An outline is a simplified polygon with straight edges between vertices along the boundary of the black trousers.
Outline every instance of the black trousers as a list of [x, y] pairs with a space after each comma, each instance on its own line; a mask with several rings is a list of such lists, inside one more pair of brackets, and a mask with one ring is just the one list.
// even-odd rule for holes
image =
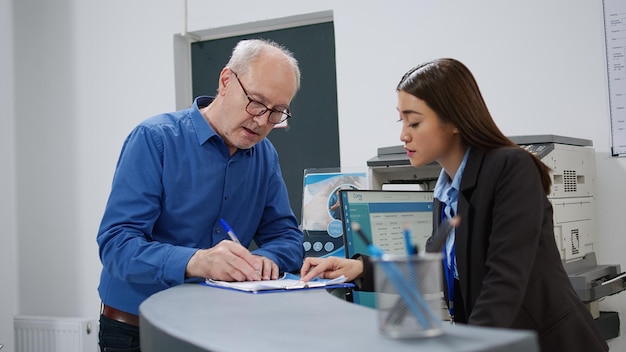
[[455, 323], [467, 324], [468, 319], [466, 311], [464, 306], [460, 288], [459, 280], [455, 279], [454, 282], [454, 319]]
[[140, 352], [139, 339], [139, 328], [135, 326], [123, 323], [109, 318], [103, 315], [100, 315], [99, 345], [101, 352]]

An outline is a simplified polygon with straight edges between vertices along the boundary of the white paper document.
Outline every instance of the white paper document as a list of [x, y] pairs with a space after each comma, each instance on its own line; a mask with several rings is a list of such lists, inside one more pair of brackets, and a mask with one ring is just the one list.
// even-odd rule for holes
[[207, 279], [206, 284], [210, 286], [233, 289], [241, 291], [251, 292], [255, 292], [273, 290], [293, 290], [325, 287], [345, 283], [347, 278], [344, 275], [334, 279], [319, 279], [319, 278], [306, 282], [301, 281], [297, 275], [287, 274], [280, 279], [274, 280], [251, 281], [237, 282], [222, 281]]

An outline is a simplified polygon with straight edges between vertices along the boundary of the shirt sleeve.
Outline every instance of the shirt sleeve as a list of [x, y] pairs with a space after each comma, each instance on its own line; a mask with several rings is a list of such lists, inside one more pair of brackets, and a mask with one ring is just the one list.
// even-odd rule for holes
[[131, 283], [159, 283], [170, 286], [184, 282], [186, 264], [196, 250], [162, 242], [152, 241], [151, 233], [160, 212], [160, 201], [163, 190], [161, 180], [163, 170], [162, 163], [163, 145], [150, 128], [139, 126], [133, 130], [124, 143], [115, 172], [111, 192], [104, 213], [97, 237], [100, 258], [105, 269], [114, 277]]
[[360, 277], [355, 280], [354, 281], [357, 291], [375, 292], [374, 271], [373, 264], [369, 256], [358, 253], [353, 255], [351, 259], [362, 260], [363, 266], [363, 271]]

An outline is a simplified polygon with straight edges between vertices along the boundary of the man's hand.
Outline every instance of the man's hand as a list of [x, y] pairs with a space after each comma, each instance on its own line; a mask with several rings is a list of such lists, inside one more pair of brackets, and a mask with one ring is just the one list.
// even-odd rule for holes
[[278, 278], [279, 270], [277, 265], [268, 258], [251, 254], [246, 248], [232, 241], [224, 240], [213, 247], [208, 249], [199, 249], [190, 259], [186, 268], [186, 277], [199, 277], [225, 281], [253, 281], [274, 279]]
[[260, 259], [262, 263], [262, 267], [261, 274], [262, 280], [274, 280], [278, 279], [279, 275], [279, 269], [277, 265], [271, 260], [268, 258], [262, 256], [254, 255], [256, 258]]

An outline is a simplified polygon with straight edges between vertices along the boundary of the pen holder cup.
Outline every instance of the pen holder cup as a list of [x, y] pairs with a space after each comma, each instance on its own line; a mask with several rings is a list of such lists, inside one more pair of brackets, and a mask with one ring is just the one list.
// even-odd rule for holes
[[373, 259], [375, 278], [376, 302], [378, 314], [378, 326], [381, 333], [392, 338], [406, 338], [438, 336], [443, 333], [442, 326], [442, 304], [443, 300], [442, 281], [442, 255], [438, 253], [427, 253], [412, 256], [386, 255], [379, 259]]

